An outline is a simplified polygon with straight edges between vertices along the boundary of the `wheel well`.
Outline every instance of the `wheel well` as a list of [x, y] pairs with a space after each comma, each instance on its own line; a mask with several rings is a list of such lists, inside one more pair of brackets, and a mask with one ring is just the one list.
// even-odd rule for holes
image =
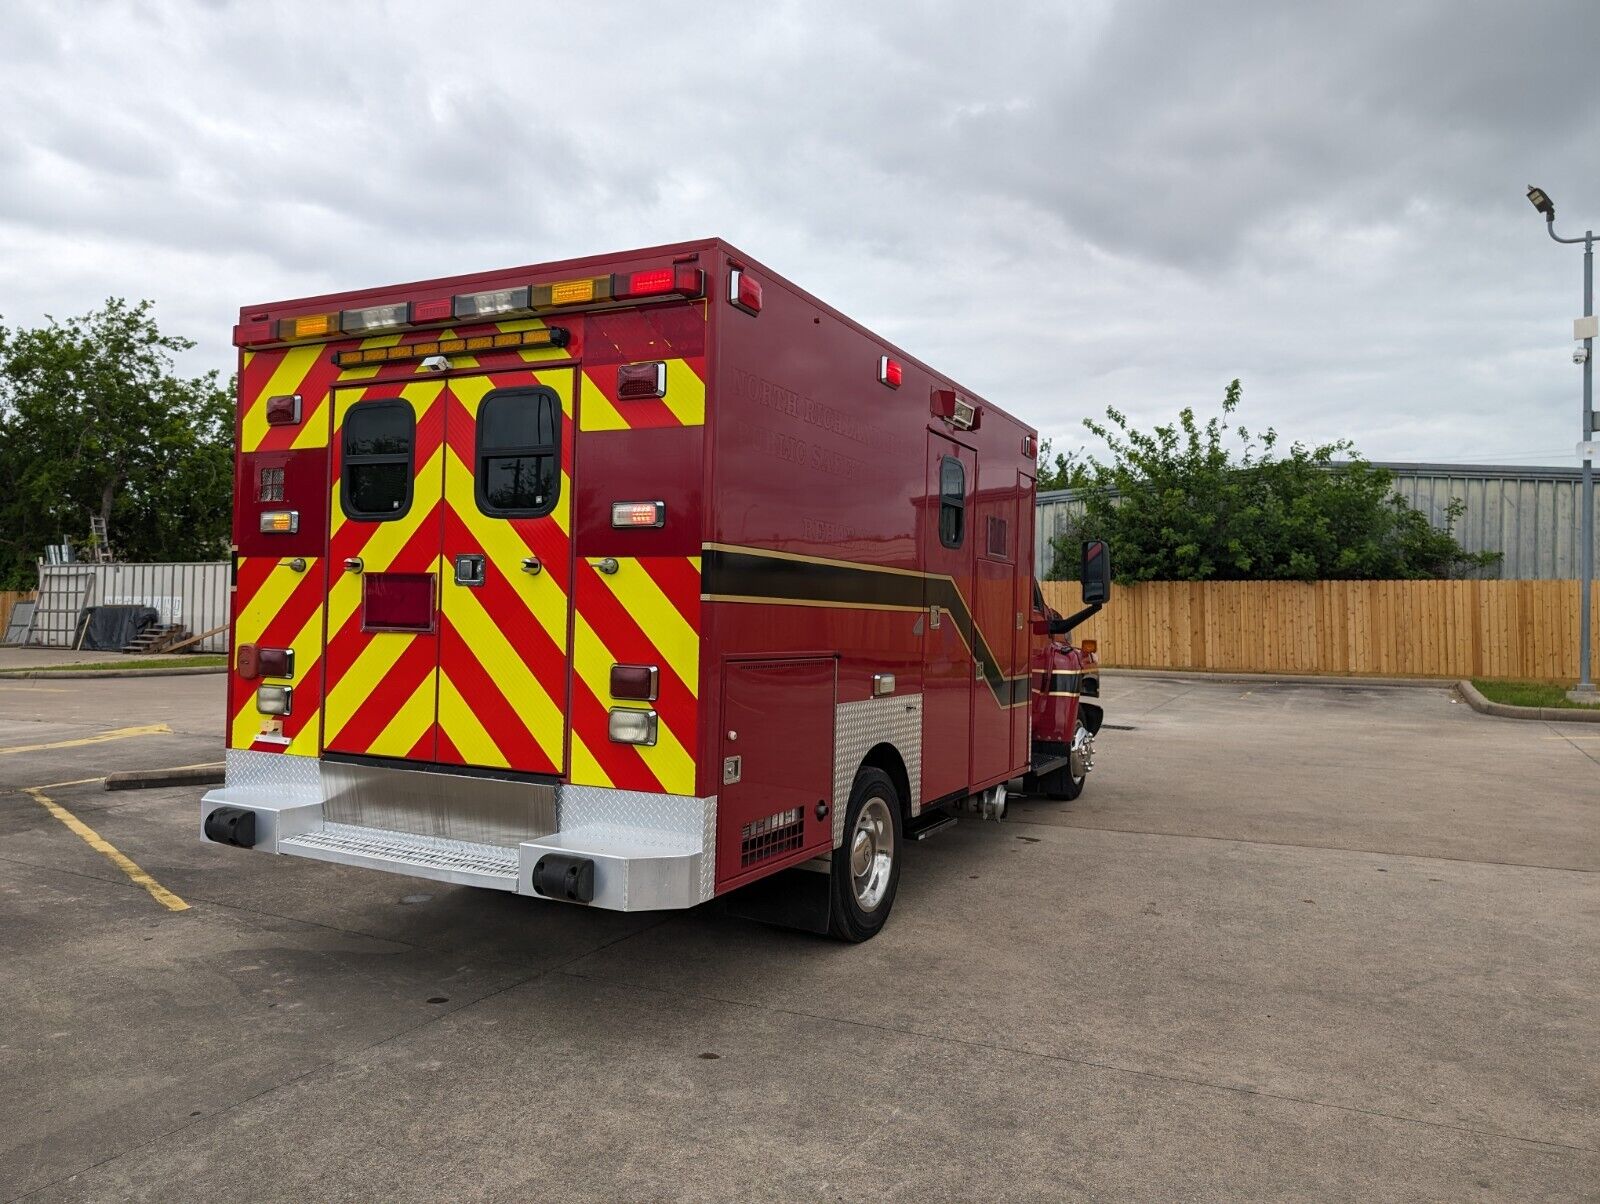
[[910, 819], [912, 802], [910, 795], [909, 776], [900, 753], [894, 745], [884, 742], [876, 745], [866, 754], [861, 767], [875, 767], [886, 773], [897, 790], [901, 803], [903, 819]]

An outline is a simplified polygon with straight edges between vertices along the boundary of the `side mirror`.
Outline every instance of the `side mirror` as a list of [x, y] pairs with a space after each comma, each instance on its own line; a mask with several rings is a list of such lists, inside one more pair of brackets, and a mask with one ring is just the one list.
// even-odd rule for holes
[[1112, 576], [1108, 544], [1102, 540], [1087, 540], [1082, 545], [1081, 579], [1082, 599], [1085, 604], [1100, 605], [1108, 601], [1111, 592]]

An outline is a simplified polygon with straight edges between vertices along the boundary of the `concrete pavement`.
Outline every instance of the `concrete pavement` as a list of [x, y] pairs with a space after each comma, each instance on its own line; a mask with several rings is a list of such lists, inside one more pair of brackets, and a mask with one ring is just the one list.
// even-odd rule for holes
[[[908, 849], [894, 918], [876, 941], [854, 948], [727, 919], [715, 904], [684, 914], [619, 916], [200, 843], [193, 789], [105, 794], [88, 784], [49, 793], [191, 906], [171, 913], [16, 788], [217, 756], [222, 679], [195, 678], [0, 688], [0, 842], [0, 1199], [639, 1199], [1304, 1197], [1574, 1199], [1600, 1185], [1600, 821], [1600, 741], [1544, 724], [1486, 719], [1437, 692], [1107, 679], [1110, 723], [1089, 788], [1075, 804], [1022, 800], [1006, 824], [963, 823]], [[144, 725], [171, 731], [25, 754], [5, 751]]]

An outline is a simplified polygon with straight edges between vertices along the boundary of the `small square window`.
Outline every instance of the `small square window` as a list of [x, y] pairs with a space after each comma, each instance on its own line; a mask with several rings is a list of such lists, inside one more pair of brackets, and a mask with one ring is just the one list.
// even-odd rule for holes
[[285, 500], [285, 469], [281, 467], [274, 468], [260, 468], [258, 476], [257, 500], [261, 502], [280, 502]]
[[992, 557], [1004, 559], [1008, 558], [1009, 554], [1008, 524], [1006, 519], [990, 515], [987, 520], [987, 554]]

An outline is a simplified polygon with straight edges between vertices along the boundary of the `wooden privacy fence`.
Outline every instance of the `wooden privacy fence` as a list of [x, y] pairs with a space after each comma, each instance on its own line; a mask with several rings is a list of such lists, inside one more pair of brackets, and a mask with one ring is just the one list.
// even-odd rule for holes
[[[1116, 587], [1106, 608], [1074, 632], [1074, 638], [1097, 638], [1102, 662], [1109, 666], [1259, 672], [1513, 678], [1560, 681], [1577, 679], [1579, 582], [1572, 580], [1402, 580], [1398, 581], [1238, 582], [1152, 582]], [[1078, 582], [1044, 582], [1045, 599], [1064, 615], [1080, 609]], [[1600, 589], [1597, 585], [1593, 642], [1600, 650]]]
[[25, 591], [0, 591], [0, 639], [3, 639], [13, 609], [17, 602], [33, 600], [35, 596], [35, 592], [31, 590]]

